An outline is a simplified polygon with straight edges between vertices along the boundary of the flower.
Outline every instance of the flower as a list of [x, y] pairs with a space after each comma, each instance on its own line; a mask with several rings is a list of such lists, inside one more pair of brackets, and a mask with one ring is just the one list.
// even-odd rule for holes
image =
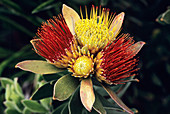
[[[118, 38], [117, 36], [120, 32], [124, 17], [125, 13], [123, 12], [115, 16], [113, 13], [109, 14], [109, 9], [98, 7], [92, 6], [89, 17], [87, 9], [85, 6], [86, 17], [84, 18], [82, 13], [82, 9], [80, 8], [81, 17], [78, 15], [76, 11], [69, 7], [63, 4], [62, 14], [63, 14], [48, 20], [42, 24], [41, 28], [39, 28], [37, 34], [31, 42], [33, 46], [36, 53], [45, 58], [47, 62], [55, 66], [60, 69], [68, 69], [69, 72], [71, 72], [73, 77], [79, 78], [83, 81], [80, 88], [80, 94], [82, 102], [86, 109], [90, 111], [93, 105], [94, 101], [94, 96], [93, 91], [92, 82], [85, 79], [96, 78], [99, 82], [112, 85], [115, 84], [122, 84], [129, 81], [134, 81], [132, 80], [126, 80], [127, 77], [135, 76], [138, 69], [137, 66], [138, 58], [135, 57], [136, 55], [141, 49], [146, 42], [140, 41], [136, 43], [129, 34], [121, 34]], [[91, 104], [87, 104], [86, 97], [86, 92], [90, 89], [90, 98], [93, 99]], [[17, 65], [17, 66], [25, 70], [21, 64]], [[85, 89], [83, 88], [89, 86], [89, 89]], [[82, 85], [86, 83], [88, 85]], [[139, 81], [137, 79], [134, 80]]]

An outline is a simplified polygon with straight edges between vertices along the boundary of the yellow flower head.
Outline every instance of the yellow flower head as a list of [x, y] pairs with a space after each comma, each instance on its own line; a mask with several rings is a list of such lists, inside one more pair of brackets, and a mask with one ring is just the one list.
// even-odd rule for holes
[[[124, 16], [124, 12], [121, 13], [114, 18], [114, 16], [112, 12], [109, 16], [109, 9], [101, 8], [100, 6], [100, 8], [92, 6], [90, 14], [90, 16], [88, 16], [87, 9], [85, 6], [86, 16], [84, 19], [83, 16], [82, 11], [80, 7], [81, 16], [81, 20], [78, 15], [77, 17], [76, 15], [76, 19], [74, 19], [74, 15], [72, 16], [71, 16], [73, 24], [72, 23], [70, 28], [74, 27], [72, 32], [75, 36], [76, 39], [80, 45], [81, 46], [87, 46], [91, 53], [93, 54], [99, 51], [104, 48], [107, 44], [114, 40], [120, 31], [120, 29], [122, 25]], [[64, 9], [68, 9], [69, 7], [65, 5], [63, 5], [63, 9]], [[64, 10], [63, 10], [63, 14], [64, 14], [67, 15], [68, 13], [68, 12], [65, 14]], [[67, 18], [66, 17], [66, 22], [68, 22]], [[69, 21], [68, 25], [68, 27], [70, 23]]]

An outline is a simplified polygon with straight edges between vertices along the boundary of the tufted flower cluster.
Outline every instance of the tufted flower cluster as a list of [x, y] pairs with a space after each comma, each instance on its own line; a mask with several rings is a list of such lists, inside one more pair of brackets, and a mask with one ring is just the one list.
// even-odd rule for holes
[[119, 35], [124, 18], [125, 13], [123, 12], [117, 15], [109, 12], [109, 9], [98, 7], [92, 6], [89, 16], [86, 6], [85, 9], [85, 17], [83, 16], [81, 6], [80, 9], [80, 17], [78, 13], [71, 8], [63, 4], [62, 14], [58, 15], [59, 16], [48, 20], [42, 24], [41, 28], [39, 28], [35, 37], [31, 42], [34, 48], [35, 52], [47, 60], [48, 63], [52, 64], [56, 67], [62, 69], [68, 69], [72, 76], [81, 80], [92, 77], [97, 79], [99, 82], [108, 84], [110, 85], [115, 84], [123, 84], [126, 82], [131, 81], [126, 79], [127, 77], [131, 77], [136, 75], [136, 71], [138, 70], [137, 65], [138, 60], [135, 56], [141, 49], [146, 42], [140, 41], [136, 43], [129, 34], [123, 34]]
[[97, 80], [101, 82], [103, 81], [109, 84], [119, 84], [127, 81], [125, 80], [120, 80], [128, 77], [136, 75], [133, 73], [139, 69], [135, 67], [138, 60], [134, 57], [140, 50], [145, 43], [141, 41], [134, 44], [134, 41], [132, 37], [129, 37], [129, 34], [123, 34], [116, 38], [116, 37], [120, 31], [124, 17], [124, 12], [120, 13], [119, 15], [115, 16], [113, 14], [109, 15], [109, 9], [103, 9], [96, 7], [92, 6], [91, 11], [89, 18], [88, 19], [87, 8], [85, 8], [86, 12], [86, 18], [84, 18], [81, 10], [80, 9], [81, 14], [81, 18], [73, 9], [63, 4], [63, 8], [62, 10], [63, 16], [61, 15], [52, 19], [47, 20], [47, 23], [43, 23], [42, 27], [38, 29], [37, 35], [31, 42], [34, 47], [35, 51], [40, 55], [59, 68], [67, 68], [71, 73], [72, 71], [72, 76], [82, 78], [86, 78], [90, 76], [90, 75], [95, 76]]

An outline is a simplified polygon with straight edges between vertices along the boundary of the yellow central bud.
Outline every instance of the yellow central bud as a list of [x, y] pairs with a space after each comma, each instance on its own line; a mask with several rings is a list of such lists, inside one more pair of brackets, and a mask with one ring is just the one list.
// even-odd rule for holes
[[73, 68], [74, 72], [78, 75], [85, 76], [85, 78], [93, 71], [93, 67], [94, 63], [93, 63], [92, 59], [86, 56], [82, 56], [78, 58], [75, 62], [73, 66]]
[[77, 39], [80, 44], [80, 45], [84, 46], [87, 45], [89, 50], [91, 50], [92, 53], [94, 53], [100, 49], [104, 48], [111, 39], [113, 39], [113, 36], [112, 31], [109, 31], [108, 24], [104, 23], [105, 22], [100, 22], [100, 19], [99, 21], [96, 17], [96, 19], [83, 19], [76, 22], [75, 27], [75, 31]]

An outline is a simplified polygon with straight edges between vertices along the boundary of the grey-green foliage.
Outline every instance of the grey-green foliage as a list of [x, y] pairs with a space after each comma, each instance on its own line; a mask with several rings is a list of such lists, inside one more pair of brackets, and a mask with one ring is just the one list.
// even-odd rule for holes
[[161, 24], [165, 25], [166, 24], [170, 24], [170, 8], [168, 8], [164, 13], [160, 14], [156, 20], [158, 22]]
[[0, 81], [2, 88], [5, 88], [5, 99], [4, 104], [6, 107], [5, 112], [4, 110], [5, 114], [25, 114], [38, 113], [45, 114], [50, 113], [50, 105], [49, 105], [51, 101], [51, 98], [47, 98], [42, 100], [40, 100], [40, 104], [38, 101], [32, 100], [28, 100], [24, 98], [24, 95], [21, 87], [17, 81], [17, 78], [14, 78], [14, 80], [12, 80], [8, 78], [0, 78]]

